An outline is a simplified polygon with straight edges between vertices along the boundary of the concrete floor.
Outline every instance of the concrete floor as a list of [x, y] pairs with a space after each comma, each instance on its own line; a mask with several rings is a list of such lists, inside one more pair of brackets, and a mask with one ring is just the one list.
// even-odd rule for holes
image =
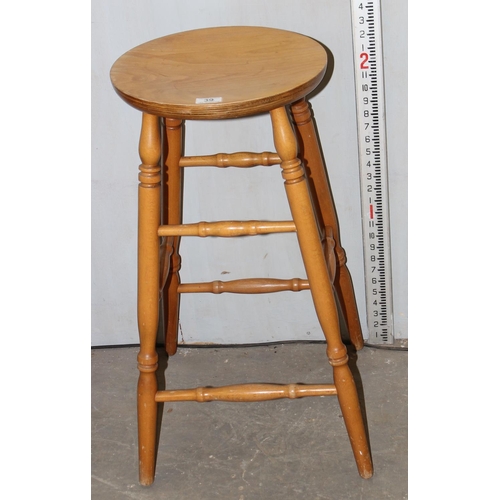
[[[160, 410], [162, 419], [155, 482], [149, 488], [138, 485], [137, 433], [136, 420], [137, 348], [92, 349], [92, 500], [139, 499], [212, 500], [293, 499], [310, 500], [327, 499], [400, 500], [408, 498], [407, 482], [407, 352], [367, 348], [351, 355], [351, 367], [355, 376], [366, 416], [375, 472], [371, 479], [363, 480], [358, 475], [336, 396], [250, 403], [211, 402], [207, 403], [187, 402], [165, 403]], [[299, 383], [331, 383], [332, 370], [326, 359], [324, 344], [282, 344], [284, 345], [229, 348], [181, 348], [169, 361], [160, 352], [159, 389], [168, 388], [184, 388], [252, 382]]]

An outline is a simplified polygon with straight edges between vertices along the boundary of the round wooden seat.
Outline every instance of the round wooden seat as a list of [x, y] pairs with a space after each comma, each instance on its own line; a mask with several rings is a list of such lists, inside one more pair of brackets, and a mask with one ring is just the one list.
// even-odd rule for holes
[[311, 92], [321, 82], [326, 70], [327, 56], [323, 47], [311, 38], [292, 32], [269, 28], [240, 26], [200, 29], [171, 35], [156, 39], [133, 48], [118, 59], [113, 66], [110, 74], [112, 83], [117, 93], [130, 105], [146, 113], [180, 119], [208, 119], [235, 118], [268, 111], [299, 100]]

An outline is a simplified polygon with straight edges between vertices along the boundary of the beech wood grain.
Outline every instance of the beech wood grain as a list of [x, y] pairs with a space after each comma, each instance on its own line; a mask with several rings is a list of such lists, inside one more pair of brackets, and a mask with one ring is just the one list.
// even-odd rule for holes
[[157, 406], [155, 399], [157, 388], [156, 372], [158, 364], [158, 356], [155, 349], [159, 315], [159, 294], [160, 262], [159, 241], [156, 233], [160, 220], [160, 169], [159, 162], [161, 154], [160, 129], [158, 117], [143, 113], [139, 152], [142, 162], [140, 166], [138, 196], [138, 325], [140, 341], [140, 349], [137, 359], [140, 374], [137, 389], [139, 464], [139, 476], [141, 485], [150, 485], [154, 479]]
[[[147, 113], [182, 119], [207, 119], [234, 118], [264, 112], [295, 101], [308, 94], [319, 84], [325, 74], [327, 63], [326, 53], [322, 46], [311, 38], [293, 32], [262, 27], [239, 26], [202, 29], [173, 34], [144, 43], [132, 49], [120, 57], [111, 68], [111, 81], [117, 93], [130, 105]], [[222, 98], [221, 102], [196, 104], [196, 100], [202, 98]]]
[[182, 157], [179, 163], [180, 167], [203, 166], [212, 166], [221, 168], [232, 167], [237, 167], [244, 168], [258, 166], [272, 166], [280, 163], [281, 159], [277, 153], [267, 152], [257, 153], [249, 152], [231, 153], [219, 153], [214, 155], [204, 156], [198, 156]]
[[205, 237], [209, 236], [230, 237], [263, 234], [293, 232], [296, 230], [294, 221], [272, 221], [268, 222], [256, 221], [219, 221], [217, 222], [203, 222], [188, 224], [160, 226], [158, 229], [158, 236], [194, 236]]
[[202, 387], [191, 389], [182, 389], [166, 391], [157, 391], [156, 398], [156, 402], [183, 401], [190, 401], [205, 402], [212, 401], [245, 402], [262, 401], [286, 398], [293, 399], [304, 397], [317, 396], [328, 396], [338, 394], [334, 384], [290, 384], [286, 385], [270, 384], [241, 384], [221, 387]]
[[255, 294], [268, 293], [272, 293], [284, 291], [300, 291], [310, 289], [308, 281], [303, 279], [295, 278], [287, 280], [280, 279], [258, 278], [245, 279], [228, 281], [218, 281], [199, 283], [192, 283], [180, 284], [178, 288], [178, 293], [211, 293], [215, 294], [226, 293]]

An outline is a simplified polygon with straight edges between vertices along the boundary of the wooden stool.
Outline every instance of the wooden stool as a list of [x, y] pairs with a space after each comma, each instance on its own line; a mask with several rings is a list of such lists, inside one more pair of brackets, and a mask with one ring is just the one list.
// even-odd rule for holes
[[[157, 403], [169, 401], [253, 401], [310, 396], [337, 395], [360, 475], [368, 479], [372, 474], [372, 463], [355, 384], [348, 363], [348, 353], [341, 339], [335, 292], [347, 323], [352, 344], [359, 350], [364, 346], [350, 275], [345, 265], [345, 253], [340, 244], [336, 215], [308, 102], [304, 99], [323, 79], [327, 64], [327, 54], [319, 43], [303, 35], [275, 29], [255, 27], [222, 27], [196, 30], [163, 37], [138, 46], [121, 56], [111, 68], [111, 79], [116, 92], [129, 104], [142, 112], [142, 127], [140, 139], [138, 257], [138, 323], [140, 339], [138, 397], [139, 456], [140, 484], [149, 485], [154, 481]], [[327, 342], [327, 357], [333, 368], [334, 384], [308, 385], [246, 384], [216, 388], [158, 391], [156, 374], [158, 358], [155, 348], [161, 301], [166, 328], [166, 350], [169, 355], [175, 354], [177, 347], [179, 294], [189, 292], [261, 293], [310, 289], [318, 318]], [[280, 164], [293, 221], [266, 222], [250, 221], [201, 222], [194, 224], [181, 224], [181, 168], [191, 166], [248, 167]], [[180, 236], [217, 236], [228, 237], [263, 234], [275, 232], [296, 232], [308, 280], [247, 279], [225, 282], [179, 284], [180, 259], [178, 249]], [[266, 112], [270, 113], [276, 152], [220, 154], [209, 156], [187, 157], [182, 155], [182, 126], [184, 120], [234, 119]], [[288, 116], [288, 105], [295, 122], [297, 138]]]

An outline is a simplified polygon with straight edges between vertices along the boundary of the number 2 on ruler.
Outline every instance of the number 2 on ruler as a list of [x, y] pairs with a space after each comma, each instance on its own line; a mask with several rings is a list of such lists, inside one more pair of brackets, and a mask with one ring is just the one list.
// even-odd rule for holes
[[360, 69], [369, 69], [368, 60], [369, 60], [369, 56], [366, 52], [362, 52], [360, 55], [360, 57], [362, 60], [360, 64]]

